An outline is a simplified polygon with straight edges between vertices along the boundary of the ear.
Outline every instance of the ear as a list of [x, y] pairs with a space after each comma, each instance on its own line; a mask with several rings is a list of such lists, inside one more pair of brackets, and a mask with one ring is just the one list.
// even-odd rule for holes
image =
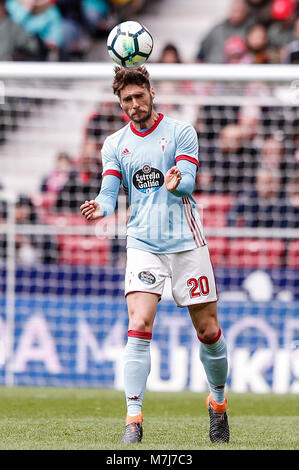
[[152, 86], [150, 89], [150, 93], [152, 97], [153, 100], [155, 98], [155, 94], [156, 94], [154, 89]]

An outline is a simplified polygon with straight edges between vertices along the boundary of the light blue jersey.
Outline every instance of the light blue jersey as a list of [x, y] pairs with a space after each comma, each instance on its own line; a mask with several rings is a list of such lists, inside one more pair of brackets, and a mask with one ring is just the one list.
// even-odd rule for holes
[[[105, 215], [110, 214], [114, 209], [121, 179], [125, 189], [128, 193], [130, 206], [130, 217], [127, 227], [127, 247], [139, 249], [156, 253], [174, 253], [193, 249], [206, 244], [199, 214], [194, 200], [191, 195], [194, 189], [196, 171], [198, 164], [198, 144], [197, 135], [194, 128], [189, 124], [161, 115], [152, 127], [144, 132], [136, 130], [131, 123], [106, 138], [102, 149], [103, 167], [103, 182], [100, 195], [95, 199], [100, 205]], [[182, 174], [182, 180], [174, 192], [167, 191], [163, 176], [174, 165], [178, 166]]]

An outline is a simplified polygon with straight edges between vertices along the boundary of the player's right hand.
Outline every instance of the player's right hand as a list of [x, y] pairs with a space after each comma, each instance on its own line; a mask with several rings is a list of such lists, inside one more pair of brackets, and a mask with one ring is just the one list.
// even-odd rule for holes
[[80, 207], [81, 212], [82, 214], [86, 219], [90, 221], [95, 220], [99, 218], [103, 215], [102, 211], [99, 205], [96, 201], [93, 200], [89, 201], [86, 200]]

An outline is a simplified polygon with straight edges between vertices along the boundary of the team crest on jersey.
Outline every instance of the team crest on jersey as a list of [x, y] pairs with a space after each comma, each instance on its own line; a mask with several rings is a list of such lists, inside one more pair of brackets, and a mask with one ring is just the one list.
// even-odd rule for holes
[[147, 164], [145, 164], [142, 168], [135, 172], [133, 176], [133, 184], [137, 190], [143, 193], [148, 194], [158, 190], [163, 186], [164, 182], [164, 176], [162, 172], [158, 169], [154, 168]]
[[167, 139], [164, 137], [162, 137], [159, 142], [159, 143], [161, 146], [163, 153], [165, 152], [166, 147], [168, 143]]

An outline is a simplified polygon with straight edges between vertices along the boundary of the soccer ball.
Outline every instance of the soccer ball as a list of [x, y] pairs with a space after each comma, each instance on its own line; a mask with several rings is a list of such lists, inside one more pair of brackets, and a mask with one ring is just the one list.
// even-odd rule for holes
[[153, 39], [149, 31], [144, 26], [137, 22], [133, 21], [126, 21], [115, 26], [109, 34], [107, 41], [108, 52], [111, 58], [119, 65], [125, 67], [136, 67], [141, 65], [147, 61], [153, 49]]

